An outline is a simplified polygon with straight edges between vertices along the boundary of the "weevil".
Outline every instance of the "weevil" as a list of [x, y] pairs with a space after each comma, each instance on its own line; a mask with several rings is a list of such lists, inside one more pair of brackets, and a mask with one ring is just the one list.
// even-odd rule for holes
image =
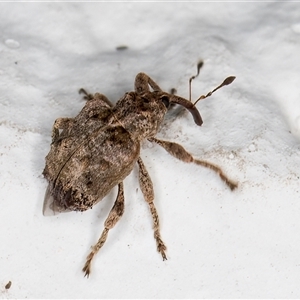
[[97, 243], [93, 246], [84, 266], [83, 271], [86, 277], [90, 276], [92, 259], [105, 243], [109, 230], [113, 228], [124, 213], [124, 192], [123, 181], [131, 172], [137, 162], [139, 169], [139, 182], [142, 193], [149, 206], [153, 221], [154, 236], [158, 252], [162, 255], [162, 260], [166, 260], [166, 246], [161, 237], [158, 214], [154, 202], [154, 193], [152, 181], [140, 156], [141, 143], [146, 139], [163, 147], [169, 154], [186, 163], [192, 163], [209, 168], [216, 172], [229, 188], [233, 190], [237, 187], [237, 183], [227, 177], [220, 167], [206, 161], [196, 159], [177, 143], [158, 139], [155, 137], [169, 108], [175, 104], [181, 105], [191, 113], [197, 126], [201, 126], [203, 122], [200, 114], [195, 105], [199, 101], [211, 95], [218, 89], [231, 83], [236, 77], [232, 76], [225, 79], [222, 84], [207, 94], [200, 97], [192, 104], [191, 97], [191, 82], [198, 74], [204, 62], [199, 62], [197, 70], [197, 74], [191, 77], [189, 82], [190, 100], [175, 95], [174, 91], [169, 93], [165, 92], [145, 73], [138, 73], [135, 79], [135, 90], [127, 93], [114, 105], [102, 94], [89, 94], [83, 89], [79, 89], [87, 101], [80, 113], [74, 118], [58, 118], [53, 124], [51, 149], [46, 158], [46, 163], [43, 174], [49, 183], [44, 200], [44, 213], [47, 208], [55, 212], [84, 211], [91, 208], [105, 197], [114, 187], [118, 185], [118, 193], [114, 204], [104, 224], [104, 229]]

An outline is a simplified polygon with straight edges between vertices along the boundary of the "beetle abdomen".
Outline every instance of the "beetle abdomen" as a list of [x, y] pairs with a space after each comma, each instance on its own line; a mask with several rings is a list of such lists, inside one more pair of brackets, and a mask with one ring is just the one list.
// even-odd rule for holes
[[53, 197], [49, 206], [52, 210], [57, 212], [68, 211], [84, 211], [92, 207], [106, 196], [112, 188], [122, 181], [128, 176], [139, 156], [140, 148], [140, 142], [132, 139], [129, 133], [121, 126], [108, 126], [92, 133], [75, 151], [65, 158], [55, 179], [49, 186], [49, 197]]

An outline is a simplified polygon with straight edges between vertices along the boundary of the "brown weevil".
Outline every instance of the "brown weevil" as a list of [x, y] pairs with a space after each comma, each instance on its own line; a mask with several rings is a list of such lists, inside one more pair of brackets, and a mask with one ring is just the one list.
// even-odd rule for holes
[[207, 94], [200, 97], [192, 104], [191, 100], [191, 82], [198, 75], [203, 63], [199, 62], [196, 76], [191, 77], [189, 84], [190, 90], [190, 99], [188, 100], [171, 93], [164, 92], [150, 77], [143, 73], [136, 74], [135, 83], [135, 91], [126, 93], [114, 106], [104, 95], [98, 93], [91, 95], [81, 88], [80, 93], [84, 93], [87, 101], [80, 113], [74, 118], [60, 118], [55, 121], [52, 131], [52, 141], [50, 151], [46, 157], [46, 163], [43, 175], [49, 182], [44, 201], [44, 212], [48, 208], [55, 212], [84, 211], [91, 208], [105, 197], [113, 187], [118, 186], [118, 193], [114, 204], [104, 224], [104, 229], [97, 243], [93, 246], [83, 269], [85, 276], [89, 276], [91, 269], [91, 261], [95, 255], [105, 243], [109, 230], [114, 227], [124, 212], [124, 202], [123, 181], [131, 172], [136, 162], [139, 167], [139, 184], [145, 199], [149, 206], [153, 221], [154, 236], [158, 252], [162, 255], [163, 261], [167, 259], [165, 252], [167, 248], [161, 238], [158, 215], [154, 203], [154, 194], [152, 181], [140, 156], [141, 142], [145, 139], [161, 146], [171, 155], [182, 161], [195, 164], [209, 168], [216, 172], [232, 191], [236, 188], [237, 184], [226, 176], [220, 167], [205, 161], [196, 159], [177, 143], [160, 140], [155, 137], [170, 106], [178, 104], [187, 109], [192, 115], [195, 123], [201, 127], [203, 121], [195, 105], [198, 101], [212, 95], [218, 89], [230, 83], [236, 78], [232, 76], [225, 79], [222, 84]]

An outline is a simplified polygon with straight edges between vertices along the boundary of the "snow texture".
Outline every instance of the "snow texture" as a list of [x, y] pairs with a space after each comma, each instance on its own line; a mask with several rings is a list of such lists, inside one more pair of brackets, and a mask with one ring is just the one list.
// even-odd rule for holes
[[[300, 135], [300, 57], [300, 32], [299, 3], [286, 2], [152, 3], [0, 3], [0, 139], [1, 199], [0, 222], [0, 294], [2, 298], [226, 298], [300, 298], [300, 203], [299, 199]], [[161, 235], [167, 245], [168, 260], [163, 262], [156, 250], [151, 217], [138, 185], [137, 168], [125, 180], [125, 214], [109, 235], [108, 240], [93, 262], [91, 278], [85, 279], [81, 270], [91, 247], [100, 236], [104, 221], [115, 199], [116, 189], [91, 210], [83, 213], [70, 213], [47, 217], [42, 216], [42, 206], [47, 183], [43, 177], [44, 159], [50, 148], [52, 124], [57, 117], [75, 117], [85, 103], [77, 90], [83, 86], [90, 92], [101, 92], [115, 103], [125, 92], [133, 90], [134, 76], [142, 71], [148, 74], [165, 90], [175, 87], [179, 95], [188, 98], [188, 79], [195, 74], [198, 60], [203, 58], [204, 66], [192, 87], [193, 99], [208, 92], [230, 75], [238, 77], [233, 83], [197, 104], [204, 120], [203, 127], [196, 126], [190, 114], [168, 115], [158, 137], [180, 143], [197, 158], [205, 159], [220, 165], [229, 176], [239, 182], [239, 188], [232, 193], [213, 171], [176, 160], [159, 147], [148, 142], [143, 143], [141, 155], [154, 183], [157, 207], [161, 222]], [[4, 289], [8, 281], [12, 282], [10, 289]], [[121, 45], [128, 49], [117, 50]]]

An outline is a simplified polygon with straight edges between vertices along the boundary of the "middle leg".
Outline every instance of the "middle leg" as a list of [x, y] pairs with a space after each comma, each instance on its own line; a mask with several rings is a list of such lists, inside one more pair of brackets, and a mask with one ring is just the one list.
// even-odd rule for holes
[[166, 254], [165, 253], [166, 247], [164, 243], [161, 238], [159, 224], [159, 219], [153, 200], [154, 202], [154, 194], [153, 185], [150, 177], [143, 162], [139, 156], [139, 158], [137, 162], [139, 166], [139, 181], [141, 189], [145, 199], [149, 206], [151, 213], [153, 221], [154, 237], [155, 238], [158, 252], [161, 253], [163, 260], [167, 260]]

